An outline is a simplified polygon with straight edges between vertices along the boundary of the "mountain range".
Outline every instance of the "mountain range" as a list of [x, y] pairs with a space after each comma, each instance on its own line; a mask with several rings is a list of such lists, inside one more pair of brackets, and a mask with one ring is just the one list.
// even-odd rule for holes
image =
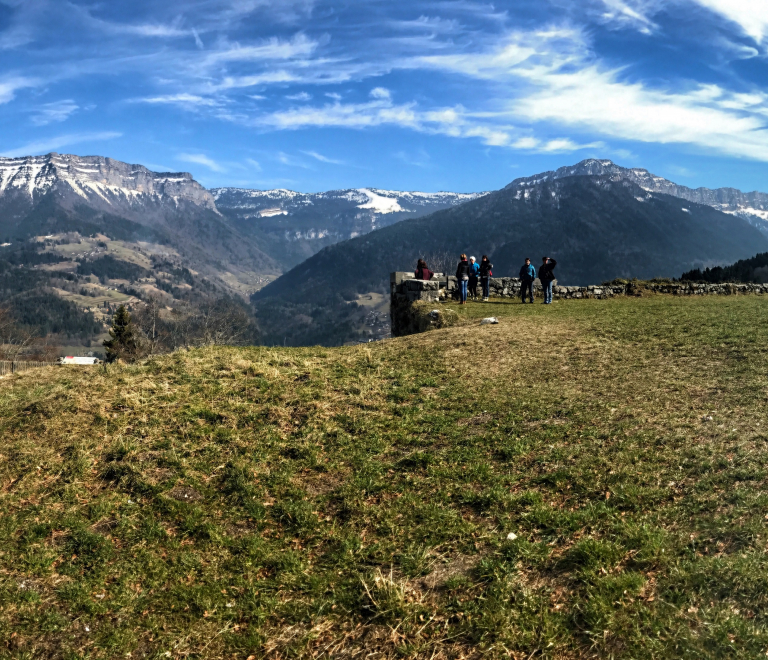
[[[685, 270], [727, 263], [768, 250], [768, 233], [752, 225], [760, 218], [744, 219], [737, 207], [748, 199], [718, 191], [692, 190], [669, 183], [642, 170], [629, 170], [604, 160], [587, 160], [573, 167], [519, 179], [500, 190], [447, 210], [392, 226], [328, 247], [254, 294], [253, 301], [265, 320], [265, 339], [300, 344], [341, 342], [346, 331], [365, 338], [365, 329], [355, 325], [355, 308], [349, 304], [375, 292], [387, 292], [389, 271], [412, 270], [418, 257], [430, 256], [444, 262], [442, 254], [454, 257], [448, 268], [453, 269], [460, 253], [490, 256], [498, 275], [515, 275], [527, 255], [538, 265], [545, 254], [558, 260], [556, 274], [562, 284], [593, 284], [616, 278], [679, 277]], [[304, 321], [290, 325], [291, 338], [285, 327], [270, 329], [270, 320], [287, 316]], [[732, 205], [727, 213], [713, 205], [687, 200], [687, 196], [713, 200], [719, 205]], [[760, 193], [752, 193], [749, 203], [760, 205]]]
[[[367, 187], [306, 194], [289, 190], [205, 189], [188, 173], [161, 173], [101, 156], [51, 155], [0, 159], [0, 303], [24, 294], [24, 309], [31, 310], [31, 291], [62, 297], [83, 309], [94, 309], [89, 298], [108, 304], [124, 297], [157, 297], [172, 307], [180, 301], [221, 295], [252, 296], [268, 340], [295, 343], [345, 343], [385, 332], [382, 318], [389, 271], [410, 268], [420, 255], [445, 264], [462, 252], [489, 253], [501, 274], [514, 274], [522, 257], [546, 252], [557, 258], [560, 282], [581, 284], [619, 277], [677, 276], [685, 270], [726, 264], [768, 249], [768, 194], [732, 189], [690, 189], [637, 168], [624, 168], [608, 160], [589, 159], [575, 165], [518, 179], [494, 193], [402, 192]], [[73, 327], [91, 327], [79, 320]]]

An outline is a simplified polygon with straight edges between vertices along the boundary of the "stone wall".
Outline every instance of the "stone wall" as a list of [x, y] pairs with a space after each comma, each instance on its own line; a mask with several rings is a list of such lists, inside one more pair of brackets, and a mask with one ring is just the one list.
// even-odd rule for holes
[[[646, 282], [609, 283], [604, 285], [578, 286], [559, 286], [555, 280], [553, 291], [553, 299], [604, 299], [619, 296], [638, 296], [650, 294], [664, 294], [682, 296], [707, 295], [768, 294], [768, 284], [713, 284]], [[391, 297], [390, 312], [393, 336], [400, 336], [417, 332], [416, 328], [423, 324], [415, 324], [413, 318], [413, 304], [420, 301], [437, 303], [443, 301], [456, 299], [458, 288], [456, 277], [438, 274], [430, 281], [415, 280], [411, 272], [395, 272], [391, 274]], [[519, 278], [490, 278], [490, 297], [495, 298], [520, 298], [521, 283]], [[540, 297], [542, 288], [538, 278], [534, 284], [534, 293]], [[439, 322], [439, 311], [435, 317], [437, 326]], [[482, 294], [479, 284], [478, 292]]]

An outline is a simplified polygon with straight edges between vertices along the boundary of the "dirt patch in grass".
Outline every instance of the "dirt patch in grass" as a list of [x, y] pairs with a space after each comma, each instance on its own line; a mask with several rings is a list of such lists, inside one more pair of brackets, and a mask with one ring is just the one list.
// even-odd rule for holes
[[202, 495], [198, 491], [191, 487], [185, 486], [178, 486], [167, 492], [168, 497], [181, 502], [198, 502], [204, 499]]
[[469, 576], [470, 572], [475, 568], [481, 559], [481, 555], [466, 556], [461, 555], [444, 562], [438, 562], [430, 573], [425, 577], [419, 581], [422, 588], [431, 590], [445, 587], [448, 582], [456, 578]]

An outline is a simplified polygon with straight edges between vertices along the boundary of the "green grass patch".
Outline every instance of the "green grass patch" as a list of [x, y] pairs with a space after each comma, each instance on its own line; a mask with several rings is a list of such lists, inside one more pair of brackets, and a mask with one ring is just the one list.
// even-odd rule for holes
[[[84, 370], [44, 369], [3, 380], [0, 388], [0, 655], [16, 658], [217, 658], [404, 657], [447, 658], [474, 657], [755, 658], [768, 651], [767, 411], [768, 385], [768, 300], [752, 297], [678, 299], [659, 297], [604, 301], [564, 301], [547, 307], [503, 302], [452, 307], [464, 325], [372, 345], [339, 349], [207, 348], [150, 359], [143, 364]], [[499, 316], [499, 326], [478, 326], [479, 317]]]

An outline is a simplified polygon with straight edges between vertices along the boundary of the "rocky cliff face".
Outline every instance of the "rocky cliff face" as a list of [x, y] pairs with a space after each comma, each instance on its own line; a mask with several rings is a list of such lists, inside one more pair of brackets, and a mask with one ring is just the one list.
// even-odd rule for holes
[[52, 153], [44, 156], [16, 158], [0, 158], [0, 197], [16, 196], [27, 197], [32, 201], [53, 190], [63, 193], [70, 192], [85, 200], [96, 203], [100, 206], [132, 206], [149, 200], [170, 202], [174, 204], [184, 201], [215, 211], [216, 207], [212, 195], [187, 173], [155, 173], [140, 165], [133, 165], [100, 156], [81, 156]]
[[643, 168], [624, 168], [609, 160], [587, 159], [573, 166], [562, 167], [557, 170], [545, 172], [534, 176], [516, 179], [506, 189], [526, 189], [545, 181], [574, 176], [599, 176], [617, 180], [629, 180], [649, 192], [666, 194], [692, 202], [713, 207], [723, 212], [742, 217], [768, 235], [768, 194], [755, 191], [746, 193], [734, 188], [709, 189], [704, 187], [695, 189], [680, 185], [653, 174]]

